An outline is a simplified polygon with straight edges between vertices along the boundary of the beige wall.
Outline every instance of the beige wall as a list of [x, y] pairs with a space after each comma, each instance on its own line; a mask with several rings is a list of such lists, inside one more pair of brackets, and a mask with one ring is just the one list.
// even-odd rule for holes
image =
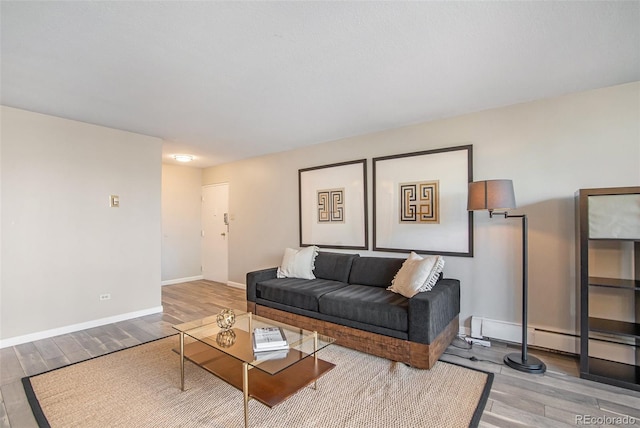
[[[530, 280], [530, 325], [558, 331], [576, 331], [577, 301], [575, 281], [574, 218], [573, 194], [578, 188], [636, 185], [640, 184], [640, 83], [629, 84], [527, 103], [325, 143], [302, 149], [242, 161], [206, 169], [203, 174], [203, 184], [230, 182], [230, 212], [234, 219], [231, 224], [229, 277], [231, 281], [245, 283], [245, 272], [279, 264], [284, 247], [298, 247], [298, 222], [297, 171], [302, 168], [364, 158], [369, 159], [369, 201], [371, 214], [372, 171], [370, 159], [374, 157], [467, 144], [474, 144], [474, 179], [513, 178], [518, 206], [512, 213], [525, 213], [529, 216]], [[445, 275], [461, 279], [462, 286], [462, 320], [474, 315], [497, 320], [519, 322], [521, 302], [521, 223], [516, 219], [489, 219], [487, 213], [479, 212], [475, 215], [475, 258], [446, 257]], [[361, 251], [360, 254], [384, 254]]]
[[162, 281], [167, 282], [201, 276], [201, 209], [202, 169], [177, 165], [162, 164]]
[[[0, 336], [3, 340], [140, 311], [157, 310], [161, 304], [160, 284], [161, 242], [160, 196], [161, 186], [161, 143], [159, 139], [6, 107], [1, 107], [2, 252]], [[109, 197], [112, 193], [120, 196], [120, 208], [109, 208]], [[111, 300], [99, 301], [99, 294], [111, 293]]]

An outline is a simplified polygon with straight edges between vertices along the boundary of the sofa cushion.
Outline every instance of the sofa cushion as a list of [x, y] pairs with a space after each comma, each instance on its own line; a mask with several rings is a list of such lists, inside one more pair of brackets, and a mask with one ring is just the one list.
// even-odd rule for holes
[[[320, 312], [310, 311], [266, 300], [258, 299], [256, 302], [259, 307], [266, 307], [280, 310], [282, 311], [332, 323], [386, 336], [392, 337], [404, 340], [408, 340], [409, 336], [409, 332], [398, 331], [370, 324], [364, 323], [324, 314]], [[261, 309], [257, 308], [255, 313], [262, 316]]]
[[277, 271], [277, 278], [291, 278], [316, 279], [313, 273], [314, 267], [314, 263], [318, 253], [318, 246], [311, 246], [298, 250], [287, 248], [285, 249], [283, 259], [281, 265]]
[[383, 288], [364, 285], [348, 285], [348, 286], [323, 295], [319, 300], [319, 309], [320, 313], [355, 321], [401, 331], [408, 331], [408, 299], [398, 294], [389, 291]]
[[444, 266], [444, 259], [440, 256], [430, 256], [422, 257], [411, 251], [410, 256], [406, 259], [401, 268], [396, 275], [392, 282], [392, 286], [388, 287], [387, 290], [400, 294], [408, 298], [412, 297], [419, 292], [430, 291], [438, 280]]
[[256, 293], [259, 298], [313, 311], [318, 311], [318, 299], [325, 294], [346, 287], [347, 284], [340, 282], [323, 279], [317, 279], [309, 280], [293, 278], [279, 278], [258, 282], [256, 286]]
[[353, 260], [360, 255], [356, 254], [346, 254], [326, 252], [319, 252], [315, 260], [315, 268], [314, 273], [317, 278], [339, 281], [344, 283], [348, 282]]
[[356, 284], [373, 286], [385, 288], [391, 286], [392, 281], [404, 262], [404, 259], [396, 258], [370, 257], [358, 257], [353, 260], [349, 280], [349, 284]]

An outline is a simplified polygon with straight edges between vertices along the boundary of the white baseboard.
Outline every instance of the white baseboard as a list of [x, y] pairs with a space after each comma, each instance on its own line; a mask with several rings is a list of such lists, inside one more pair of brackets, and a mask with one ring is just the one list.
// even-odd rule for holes
[[[553, 332], [546, 329], [541, 329], [534, 326], [528, 325], [527, 332], [527, 342], [529, 345], [571, 353], [575, 354], [579, 353], [579, 340], [576, 333], [559, 331]], [[481, 336], [509, 342], [518, 343], [522, 343], [522, 324], [509, 322], [478, 317], [473, 317], [472, 321], [476, 326], [480, 324]]]
[[[532, 346], [575, 354], [580, 354], [580, 339], [577, 332], [569, 331], [551, 331], [547, 328], [543, 328], [533, 325], [527, 325], [527, 343]], [[522, 325], [520, 324], [478, 317], [472, 317], [472, 324], [481, 325], [481, 336], [504, 341], [518, 343], [522, 343]], [[607, 359], [633, 365], [635, 364], [635, 353], [632, 347], [595, 340], [590, 340], [590, 356]]]
[[227, 285], [231, 287], [246, 290], [246, 284], [229, 281], [227, 281]]
[[[184, 278], [180, 278], [172, 280], [162, 281], [161, 284], [163, 286], [176, 284], [193, 281], [202, 280], [204, 279], [202, 275], [198, 276]], [[246, 285], [242, 283], [239, 283], [231, 281], [227, 281], [226, 284], [227, 285], [234, 288], [246, 289]]]
[[534, 345], [549, 349], [558, 350], [565, 352], [571, 353], [576, 355], [580, 353], [580, 338], [571, 335], [547, 331], [535, 330], [535, 341]]
[[0, 349], [61, 335], [109, 324], [127, 320], [144, 316], [163, 312], [163, 306], [156, 307], [127, 313], [76, 324], [24, 335], [5, 339], [0, 339]]
[[[515, 323], [483, 318], [480, 320], [481, 324], [480, 330], [482, 337], [486, 337], [493, 338], [509, 342], [520, 343], [522, 338], [522, 325]], [[527, 340], [529, 344], [533, 344], [534, 335], [533, 334], [535, 329], [529, 326], [527, 330]]]
[[200, 280], [204, 279], [203, 278], [202, 274], [198, 276], [188, 277], [175, 279], [171, 280], [161, 281], [161, 286], [171, 285], [181, 283], [199, 280]]

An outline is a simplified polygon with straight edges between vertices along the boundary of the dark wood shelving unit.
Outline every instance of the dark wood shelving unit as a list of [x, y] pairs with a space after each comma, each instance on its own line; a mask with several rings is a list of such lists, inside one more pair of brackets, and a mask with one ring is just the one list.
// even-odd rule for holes
[[596, 277], [589, 277], [588, 280], [590, 286], [605, 287], [612, 288], [635, 289], [635, 291], [640, 291], [640, 280], [633, 280], [612, 278]]
[[581, 373], [581, 377], [587, 379], [631, 389], [640, 390], [637, 385], [640, 385], [640, 367], [636, 365], [632, 365], [596, 358], [588, 357], [589, 372], [585, 373]]
[[640, 339], [640, 324], [636, 323], [626, 322], [608, 319], [589, 317], [589, 331], [629, 337]]
[[[582, 378], [640, 391], [640, 236], [628, 236], [616, 237], [612, 230], [611, 236], [590, 236], [590, 212], [589, 197], [630, 195], [634, 198], [640, 195], [640, 187], [621, 187], [615, 188], [581, 189], [575, 194], [576, 210], [576, 236], [577, 278], [579, 282], [580, 296], [580, 374]], [[631, 257], [633, 264], [633, 279], [603, 277], [591, 275], [589, 248], [591, 244], [596, 250], [602, 242], [632, 242]], [[597, 288], [609, 288], [611, 293], [618, 293], [620, 299], [631, 300], [635, 310], [633, 322], [592, 316], [589, 312], [590, 291]], [[635, 363], [631, 364], [595, 357], [590, 354], [590, 341], [605, 342], [627, 347], [635, 357]], [[616, 225], [615, 216], [619, 214], [612, 206], [610, 221], [611, 225]], [[606, 335], [606, 337], [597, 337], [597, 335]], [[628, 313], [624, 318], [630, 318]], [[602, 211], [598, 215], [603, 216]]]

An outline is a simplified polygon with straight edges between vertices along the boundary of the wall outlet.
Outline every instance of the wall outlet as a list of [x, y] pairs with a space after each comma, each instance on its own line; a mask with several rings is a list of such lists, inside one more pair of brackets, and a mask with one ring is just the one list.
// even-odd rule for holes
[[102, 301], [109, 300], [111, 299], [111, 295], [108, 293], [104, 294], [102, 294], [99, 296], [99, 300]]

